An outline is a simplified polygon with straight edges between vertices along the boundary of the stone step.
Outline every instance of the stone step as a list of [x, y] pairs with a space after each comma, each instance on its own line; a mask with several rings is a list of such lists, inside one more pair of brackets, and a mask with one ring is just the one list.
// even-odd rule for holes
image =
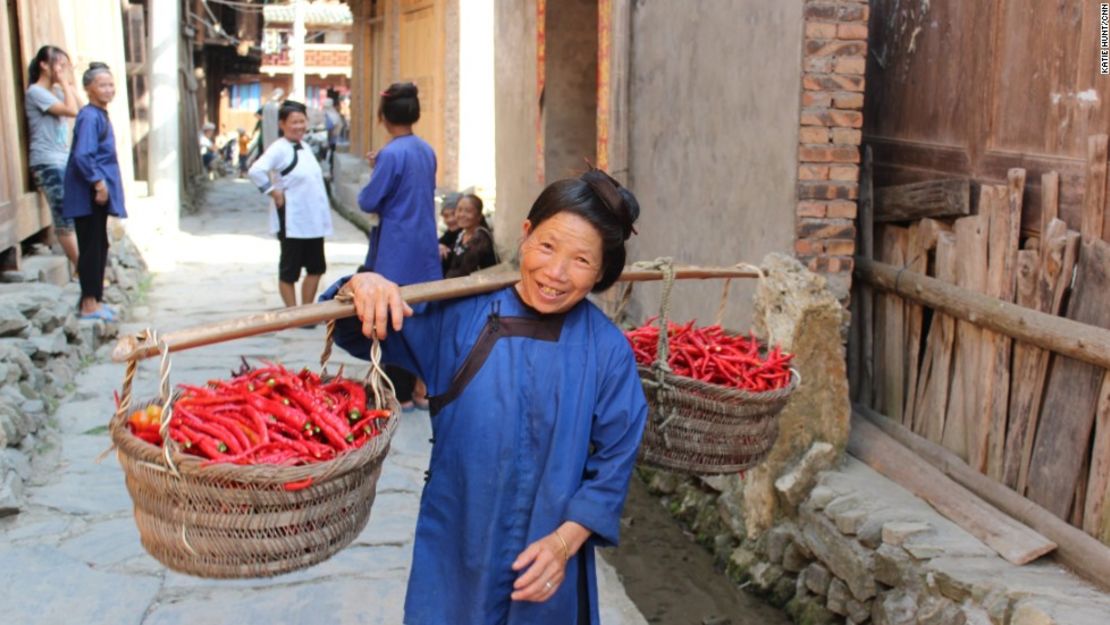
[[36, 281], [63, 286], [71, 280], [70, 265], [64, 255], [46, 254], [35, 254], [23, 257], [18, 273], [22, 274], [23, 281]]

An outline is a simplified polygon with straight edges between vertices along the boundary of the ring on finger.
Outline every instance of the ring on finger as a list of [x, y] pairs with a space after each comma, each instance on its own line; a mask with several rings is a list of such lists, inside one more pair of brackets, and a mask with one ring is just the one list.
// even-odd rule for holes
[[550, 580], [545, 583], [545, 589], [549, 591], [554, 587], [553, 583]]

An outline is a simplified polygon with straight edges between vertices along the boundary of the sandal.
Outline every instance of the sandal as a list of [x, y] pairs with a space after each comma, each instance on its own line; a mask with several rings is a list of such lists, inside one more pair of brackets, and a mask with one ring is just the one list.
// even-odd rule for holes
[[116, 320], [109, 309], [102, 307], [95, 311], [79, 315], [77, 319], [84, 320], [102, 320], [108, 322], [113, 322]]

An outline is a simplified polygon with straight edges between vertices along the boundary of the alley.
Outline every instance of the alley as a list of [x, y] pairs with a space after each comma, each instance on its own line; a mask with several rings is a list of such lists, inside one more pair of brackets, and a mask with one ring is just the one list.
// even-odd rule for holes
[[[110, 445], [106, 425], [112, 410], [112, 391], [120, 386], [123, 367], [101, 360], [79, 374], [76, 391], [54, 415], [59, 433], [50, 451], [38, 459], [26, 509], [0, 521], [0, 622], [24, 625], [51, 625], [64, 623], [168, 625], [178, 623], [228, 624], [325, 622], [394, 625], [400, 622], [423, 470], [427, 464], [429, 428], [426, 412], [406, 413], [385, 464], [370, 522], [354, 543], [328, 561], [309, 569], [270, 579], [204, 580], [170, 572], [143, 551], [131, 514], [131, 504], [114, 454], [97, 463], [96, 458]], [[279, 305], [276, 278], [278, 244], [266, 231], [265, 202], [255, 189], [244, 181], [225, 179], [209, 186], [206, 202], [198, 214], [182, 217], [181, 234], [144, 251], [155, 268], [152, 287], [121, 332], [135, 332], [147, 327], [168, 330], [259, 311]], [[171, 381], [199, 383], [228, 374], [241, 357], [276, 359], [292, 367], [316, 366], [324, 335], [323, 326], [236, 341], [174, 354]], [[336, 216], [336, 234], [327, 243], [329, 266], [324, 285], [357, 267], [365, 251], [365, 235]], [[599, 561], [602, 621], [608, 625], [639, 625], [646, 622], [631, 603], [611, 567]], [[145, 362], [137, 380], [138, 396], [148, 396], [156, 390], [155, 361]], [[334, 361], [356, 363], [337, 354]]]

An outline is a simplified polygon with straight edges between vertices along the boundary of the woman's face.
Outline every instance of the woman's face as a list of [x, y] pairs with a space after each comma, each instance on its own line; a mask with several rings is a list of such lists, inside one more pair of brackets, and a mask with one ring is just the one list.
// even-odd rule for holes
[[283, 121], [279, 121], [279, 125], [285, 138], [291, 142], [297, 142], [304, 138], [307, 125], [307, 119], [306, 115], [299, 112], [290, 112]]
[[107, 72], [101, 72], [96, 74], [91, 83], [85, 88], [90, 102], [101, 107], [105, 107], [113, 100], [115, 93], [115, 88], [114, 79], [111, 73]]
[[521, 280], [517, 288], [524, 302], [543, 314], [566, 312], [584, 298], [601, 279], [603, 254], [601, 236], [590, 223], [578, 215], [568, 212], [561, 212], [534, 227], [526, 220], [523, 227], [524, 239], [521, 245]]
[[465, 230], [477, 227], [480, 222], [480, 216], [474, 203], [469, 198], [464, 198], [459, 201], [456, 207], [455, 214], [455, 222], [457, 227]]
[[444, 208], [441, 213], [444, 222], [448, 230], [453, 230], [457, 229], [456, 212], [456, 208]]

